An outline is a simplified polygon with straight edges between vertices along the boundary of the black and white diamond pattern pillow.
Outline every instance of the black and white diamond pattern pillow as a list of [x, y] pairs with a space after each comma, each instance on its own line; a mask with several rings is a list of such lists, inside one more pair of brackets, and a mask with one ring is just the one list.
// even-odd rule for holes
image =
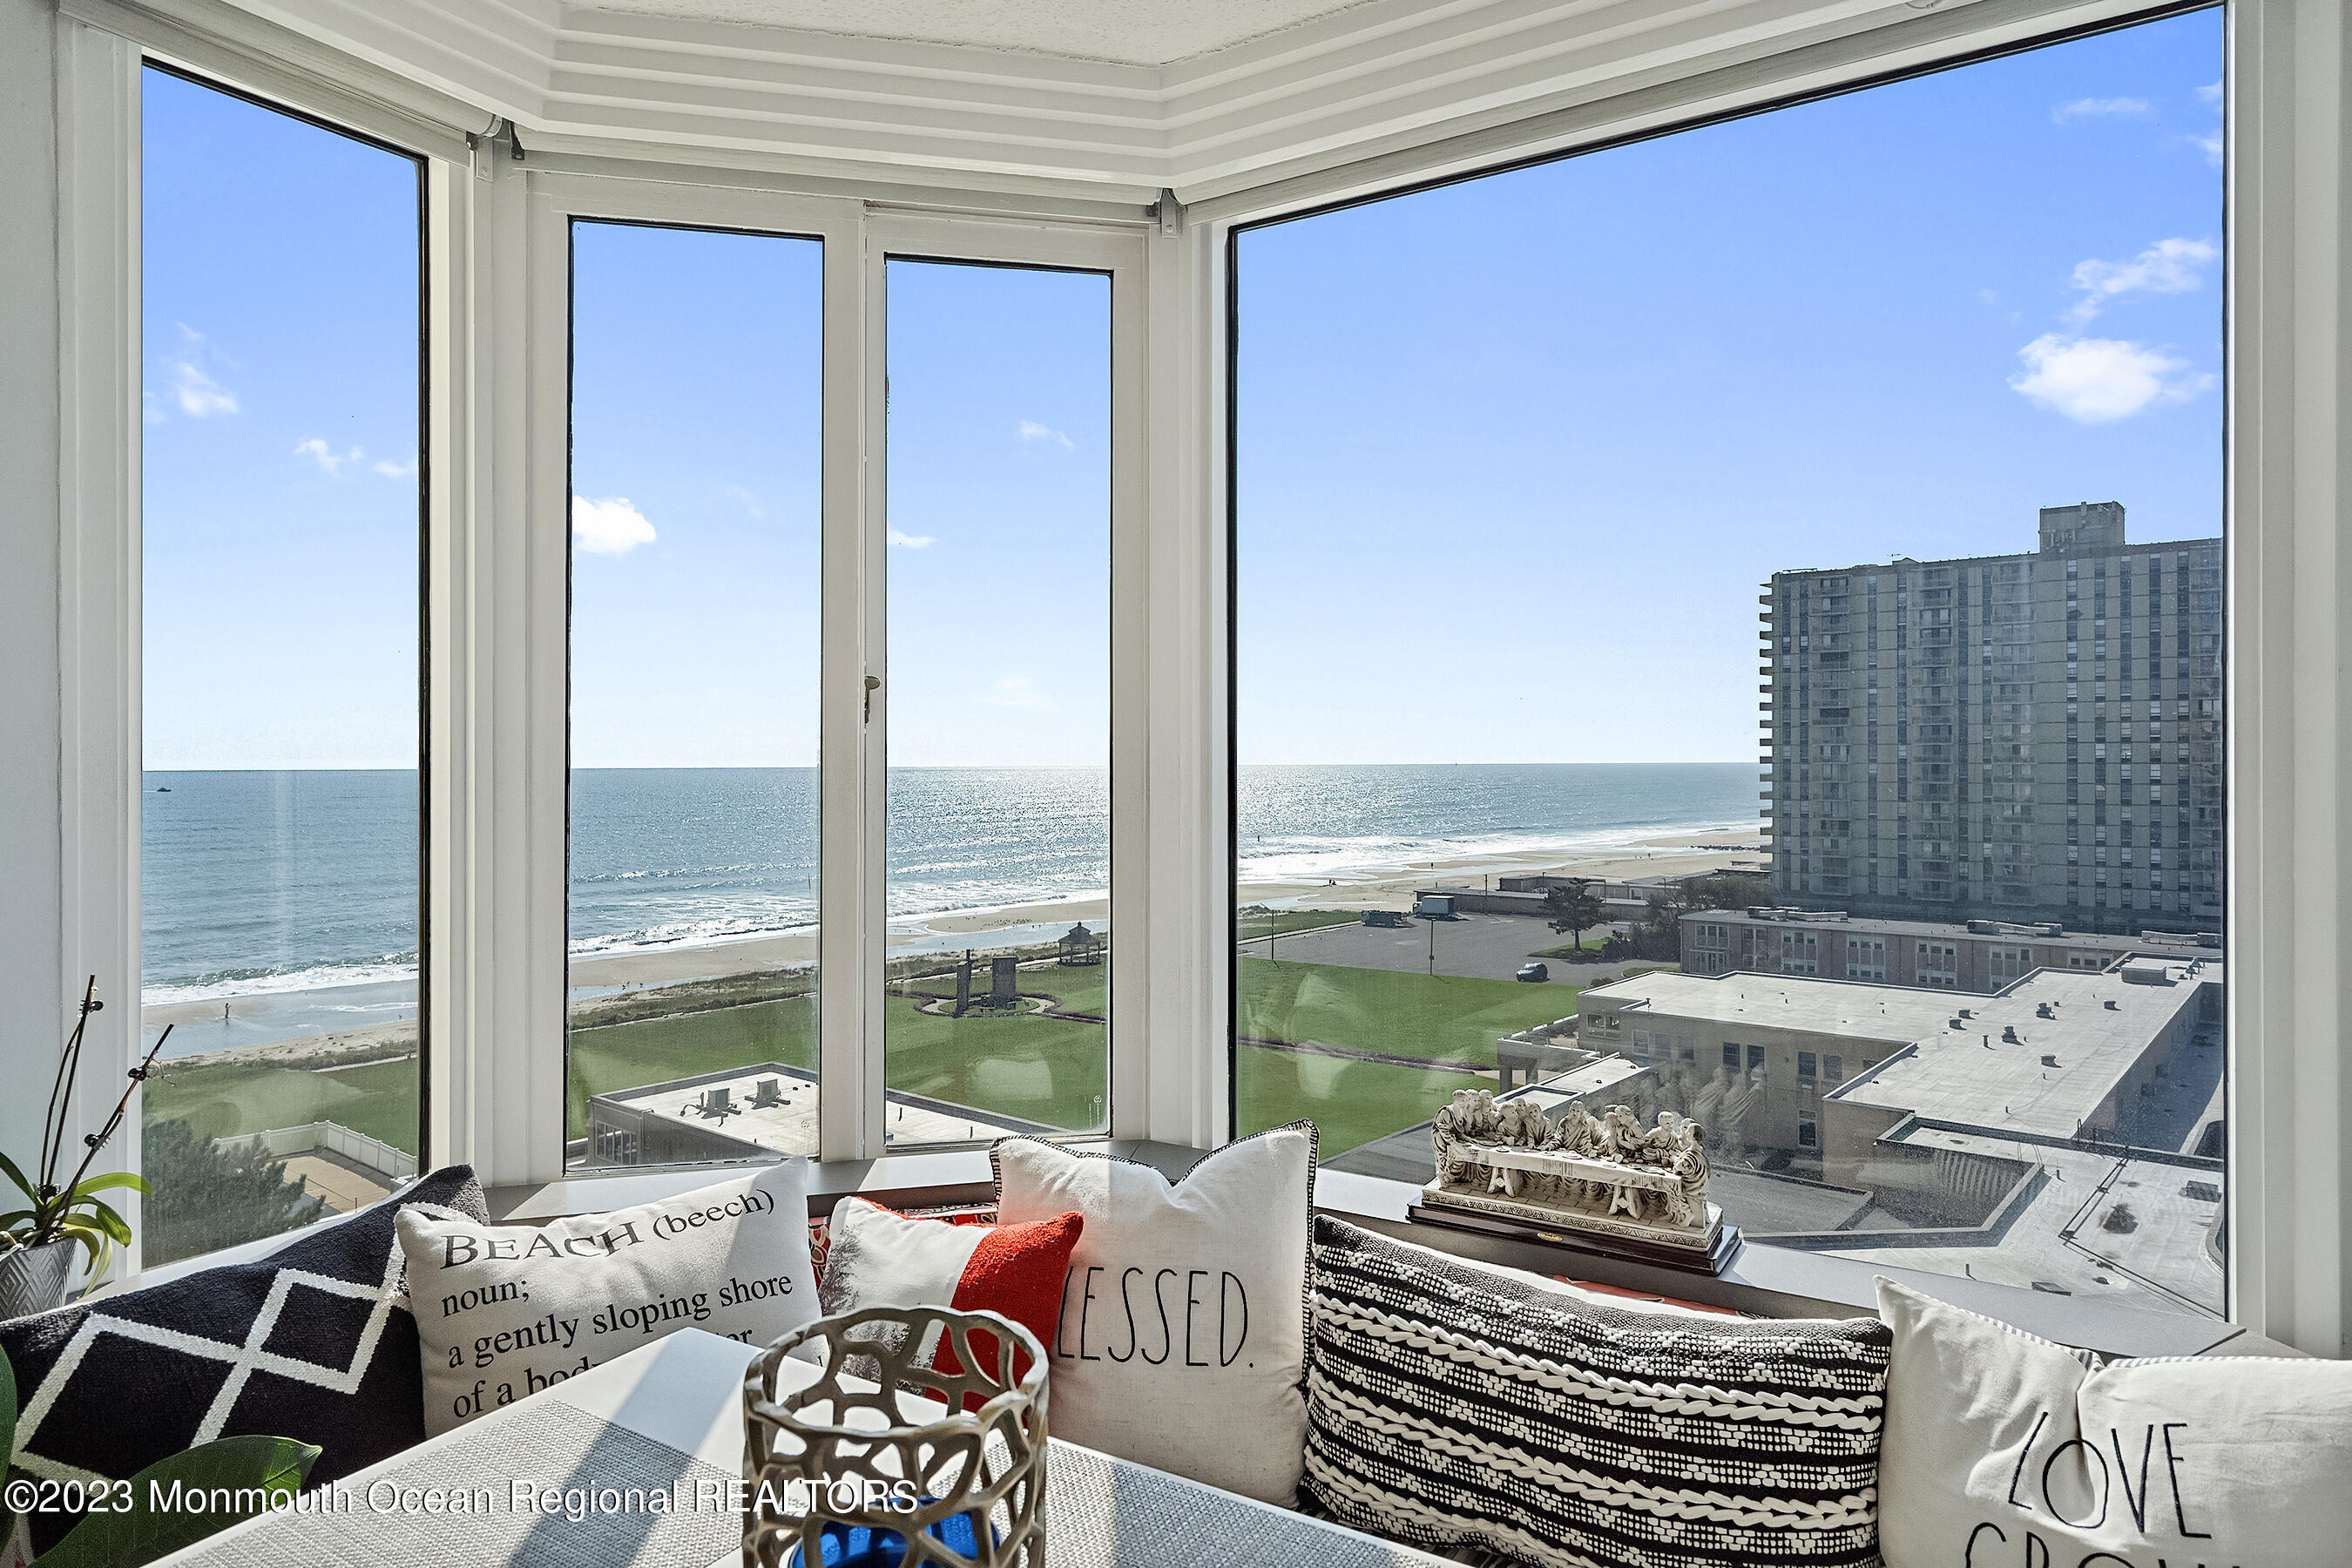
[[[423, 1440], [422, 1392], [415, 1326], [408, 1309], [394, 1215], [406, 1205], [486, 1221], [482, 1191], [469, 1168], [458, 1165], [431, 1173], [394, 1197], [252, 1262], [199, 1270], [161, 1285], [0, 1324], [0, 1343], [14, 1369], [21, 1405], [11, 1466], [37, 1478], [121, 1479], [168, 1455], [220, 1436], [257, 1434], [289, 1436], [322, 1448], [309, 1478], [312, 1486], [352, 1473]], [[76, 1521], [76, 1516], [46, 1512], [34, 1519], [33, 1547], [44, 1552]]]

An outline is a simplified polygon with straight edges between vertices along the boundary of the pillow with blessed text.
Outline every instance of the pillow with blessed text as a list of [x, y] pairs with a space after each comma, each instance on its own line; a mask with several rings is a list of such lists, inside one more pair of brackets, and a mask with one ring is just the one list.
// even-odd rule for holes
[[1033, 1136], [1004, 1138], [992, 1147], [1001, 1223], [1014, 1225], [1076, 1212], [1084, 1223], [1064, 1281], [1049, 1353], [1054, 1434], [1070, 1441], [1262, 1500], [1293, 1502], [1304, 1453], [1307, 1253], [1315, 1163], [1315, 1128], [1302, 1121], [1239, 1140], [1208, 1154], [1173, 1184], [1151, 1166], [1099, 1154], [1073, 1152]]
[[1881, 1550], [1886, 1568], [2045, 1564], [2050, 1568], [2189, 1568], [2199, 1563], [2245, 1568], [2342, 1568], [2352, 1538], [2352, 1363], [2313, 1359], [2207, 1357], [2113, 1361], [2092, 1370], [2066, 1348], [1879, 1279], [1880, 1314], [1894, 1336], [1880, 1471]]
[[427, 1435], [437, 1435], [683, 1327], [695, 1327], [760, 1348], [818, 1316], [817, 1293], [809, 1254], [805, 1160], [793, 1159], [749, 1175], [661, 1201], [604, 1214], [559, 1218], [543, 1226], [492, 1226], [404, 1211], [397, 1225], [417, 1327]]

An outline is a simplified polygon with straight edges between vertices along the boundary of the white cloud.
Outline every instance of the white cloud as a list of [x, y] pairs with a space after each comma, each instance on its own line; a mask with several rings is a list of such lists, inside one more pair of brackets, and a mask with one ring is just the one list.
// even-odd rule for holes
[[335, 453], [323, 439], [313, 437], [299, 442], [293, 450], [295, 455], [310, 457], [330, 478], [341, 478], [343, 466], [358, 464], [363, 458], [362, 450], [355, 447], [341, 454]]
[[413, 458], [404, 462], [395, 463], [389, 460], [379, 460], [372, 465], [373, 471], [389, 478], [413, 478], [418, 469], [416, 460]]
[[2218, 169], [2223, 165], [2224, 138], [2220, 130], [2206, 135], [2189, 138], [2203, 153], [2209, 166]]
[[2086, 98], [2067, 101], [2057, 106], [2052, 110], [2053, 121], [2062, 124], [2084, 118], [2119, 116], [2145, 116], [2152, 108], [2147, 100], [2132, 97]]
[[2200, 86], [2194, 89], [2196, 96], [2201, 102], [2217, 105], [2221, 102], [2223, 95], [2223, 83], [2218, 79], [2211, 84]]
[[2072, 285], [2084, 295], [2069, 312], [2070, 322], [2078, 326], [2091, 321], [2105, 303], [2137, 294], [2166, 294], [2190, 291], [2201, 286], [2201, 267], [2218, 257], [2218, 249], [2209, 242], [2175, 237], [2160, 240], [2129, 261], [2115, 262], [2092, 258], [2079, 263], [2072, 275]]
[[1053, 705], [1032, 677], [1016, 675], [1000, 678], [981, 700], [985, 705], [1011, 709], [1045, 710]]
[[1057, 443], [1064, 450], [1074, 450], [1075, 444], [1068, 436], [1040, 423], [1026, 419], [1018, 421], [1017, 433], [1023, 443]]
[[621, 554], [656, 540], [656, 530], [628, 500], [620, 497], [596, 501], [574, 494], [572, 502], [572, 525], [576, 549], [595, 554]]
[[720, 487], [716, 493], [719, 499], [735, 502], [742, 507], [753, 519], [764, 519], [767, 514], [757, 495], [745, 486], [730, 483]]
[[2189, 373], [2189, 363], [2137, 342], [2053, 333], [2044, 334], [2019, 350], [2024, 367], [2009, 384], [2038, 405], [2085, 425], [2105, 424], [2130, 416], [2159, 404], [2183, 401], [2214, 385], [2212, 375]]
[[935, 536], [911, 536], [894, 528], [887, 531], [887, 542], [889, 545], [909, 549], [924, 549], [935, 542]]
[[192, 361], [184, 359], [173, 364], [173, 395], [181, 411], [189, 417], [200, 418], [238, 413], [239, 407], [236, 395], [220, 385]]
[[152, 391], [142, 392], [142, 422], [147, 425], [153, 425], [164, 422], [166, 416], [155, 394]]

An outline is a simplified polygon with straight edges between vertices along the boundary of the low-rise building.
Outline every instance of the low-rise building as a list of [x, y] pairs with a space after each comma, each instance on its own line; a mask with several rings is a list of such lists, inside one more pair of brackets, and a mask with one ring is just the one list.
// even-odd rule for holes
[[[813, 1154], [817, 1147], [817, 1077], [805, 1069], [767, 1062], [594, 1095], [588, 1103], [589, 1136], [572, 1145], [572, 1164], [598, 1167], [761, 1162], [781, 1155]], [[886, 1142], [930, 1145], [983, 1142], [1012, 1132], [1055, 1134], [1063, 1130], [893, 1089], [886, 1094]]]
[[1685, 973], [1706, 975], [1739, 972], [1802, 975], [1987, 994], [1997, 993], [2034, 970], [2105, 972], [2138, 952], [2166, 961], [2219, 957], [2220, 938], [2210, 933], [2142, 932], [2137, 937], [2067, 930], [2054, 923], [2026, 925], [1986, 920], [1938, 922], [1853, 917], [1841, 911], [1757, 907], [1742, 910], [1713, 910], [1685, 915], [1680, 923], [1682, 966]]
[[[2136, 1144], [2153, 1135], [2138, 1114], [2140, 1089], [2187, 1052], [2201, 1024], [2218, 1019], [2222, 965], [2215, 960], [2156, 955], [2164, 978], [2146, 984], [2114, 969], [2039, 969], [1971, 1005], [1929, 989], [1794, 975], [1643, 973], [1582, 992], [1576, 1043], [1588, 1050], [1614, 1050], [1685, 1079], [1688, 1111], [1727, 1144], [1765, 1154], [1784, 1151], [1832, 1181], [1864, 1186], [1878, 1139], [1908, 1115], [1999, 1133]], [[2201, 1123], [2166, 1132], [2160, 1148], [2193, 1148], [2205, 1134]]]

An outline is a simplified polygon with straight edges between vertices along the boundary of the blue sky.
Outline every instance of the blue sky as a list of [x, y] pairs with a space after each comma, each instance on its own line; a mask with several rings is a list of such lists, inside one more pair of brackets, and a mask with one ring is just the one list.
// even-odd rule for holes
[[417, 174], [415, 163], [152, 69], [143, 73], [144, 730], [149, 768], [415, 766], [417, 721]]
[[1757, 585], [1777, 569], [2031, 550], [2039, 506], [2119, 499], [2136, 541], [2217, 535], [2221, 519], [2220, 16], [2218, 9], [1547, 165], [1244, 233], [1239, 246], [1239, 755], [1246, 763], [1737, 761], [1754, 752]]
[[[2039, 505], [2120, 499], [2137, 540], [2211, 536], [2221, 519], [2220, 16], [2215, 10], [1644, 143], [1251, 232], [1240, 241], [1240, 748], [1244, 762], [1725, 761], [1753, 754], [1756, 584], [1776, 568], [2029, 549]], [[150, 767], [413, 766], [415, 728], [415, 170], [409, 161], [151, 71], [145, 96], [147, 751]], [[577, 230], [574, 746], [581, 765], [803, 765], [815, 760], [818, 247], [809, 240], [591, 226]], [[889, 269], [892, 760], [899, 763], [1099, 764], [1107, 749], [1108, 296], [1099, 277], [897, 262]]]

